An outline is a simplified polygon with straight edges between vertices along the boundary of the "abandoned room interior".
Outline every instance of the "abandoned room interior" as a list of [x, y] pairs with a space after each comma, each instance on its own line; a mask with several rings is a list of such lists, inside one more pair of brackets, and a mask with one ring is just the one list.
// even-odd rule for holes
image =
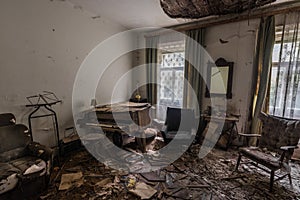
[[213, 199], [271, 199], [276, 200], [300, 199], [300, 10], [300, 0], [25, 0], [2, 0], [0, 4], [0, 168], [0, 200], [17, 199], [85, 199], [90, 200], [157, 199], [161, 200], [194, 199], [208, 200]]

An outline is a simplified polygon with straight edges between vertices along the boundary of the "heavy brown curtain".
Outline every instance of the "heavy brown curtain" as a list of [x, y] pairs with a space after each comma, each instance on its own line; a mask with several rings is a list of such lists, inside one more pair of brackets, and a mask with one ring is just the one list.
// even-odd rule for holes
[[[197, 104], [199, 105], [199, 109], [201, 109], [202, 99], [203, 83], [203, 79], [200, 73], [198, 72], [203, 72], [203, 48], [200, 47], [204, 44], [204, 34], [205, 30], [203, 28], [199, 29], [191, 30], [186, 31], [187, 39], [186, 37], [185, 48], [185, 56], [186, 60], [185, 63], [184, 76], [187, 81], [188, 81], [192, 88], [195, 92], [198, 99], [194, 99], [189, 88], [186, 85], [184, 88], [184, 97], [183, 101], [185, 107], [193, 107]], [[200, 113], [195, 113], [198, 114]]]
[[146, 40], [146, 55], [147, 75], [147, 96], [148, 102], [152, 104], [153, 105], [155, 105], [157, 100], [157, 84], [154, 83], [157, 83], [157, 68], [158, 56], [158, 52], [159, 36], [154, 36], [152, 37], [147, 37]]

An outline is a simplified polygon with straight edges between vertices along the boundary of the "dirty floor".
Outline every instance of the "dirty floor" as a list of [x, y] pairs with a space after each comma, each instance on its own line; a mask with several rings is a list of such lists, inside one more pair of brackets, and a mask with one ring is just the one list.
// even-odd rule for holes
[[[194, 145], [176, 161], [170, 165], [158, 171], [144, 174], [130, 174], [112, 169], [99, 162], [90, 155], [87, 151], [83, 150], [72, 153], [62, 161], [61, 168], [55, 168], [50, 184], [47, 190], [40, 195], [40, 199], [47, 199], [52, 200], [63, 199], [82, 200], [106, 199], [119, 200], [126, 199], [130, 200], [141, 199], [160, 199], [164, 200], [187, 199], [223, 199], [234, 199], [238, 200], [245, 199], [266, 199], [277, 200], [300, 199], [300, 169], [299, 164], [291, 162], [292, 169], [293, 187], [291, 187], [287, 178], [274, 183], [274, 192], [269, 193], [269, 175], [265, 172], [249, 164], [244, 164], [240, 165], [238, 173], [234, 171], [238, 152], [235, 150], [224, 151], [219, 149], [214, 149], [203, 159], [198, 158], [199, 145]], [[67, 182], [62, 185], [63, 181]]]

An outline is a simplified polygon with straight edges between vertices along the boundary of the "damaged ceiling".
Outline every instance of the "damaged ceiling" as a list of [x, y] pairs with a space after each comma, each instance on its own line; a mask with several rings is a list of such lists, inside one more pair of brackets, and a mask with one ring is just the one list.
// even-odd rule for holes
[[259, 7], [277, 1], [275, 0], [160, 0], [161, 6], [166, 14], [172, 18], [181, 18], [196, 19], [212, 15], [221, 15], [233, 13], [240, 13], [244, 11]]
[[299, 0], [222, 0], [122, 0], [121, 4], [119, 0], [66, 0], [69, 2], [76, 8], [87, 11], [91, 14], [93, 19], [99, 19], [102, 17], [118, 23], [127, 28], [158, 27], [166, 27], [180, 24], [190, 22], [205, 16], [240, 12], [255, 7], [265, 5], [269, 7], [276, 4], [283, 4], [287, 2], [295, 2]]
[[103, 17], [110, 20], [118, 23], [128, 28], [154, 27], [161, 27], [179, 24], [184, 22], [187, 20], [179, 19], [173, 19], [167, 16], [164, 12], [160, 6], [160, 0], [98, 0], [67, 0], [75, 6], [83, 9], [89, 12], [94, 16], [98, 16]]

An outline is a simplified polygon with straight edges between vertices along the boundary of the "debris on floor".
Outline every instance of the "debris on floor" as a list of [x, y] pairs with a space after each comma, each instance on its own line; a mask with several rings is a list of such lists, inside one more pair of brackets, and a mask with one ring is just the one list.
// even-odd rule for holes
[[83, 185], [83, 177], [82, 172], [77, 172], [79, 173], [62, 174], [61, 178], [61, 182], [59, 186], [59, 190], [67, 190], [73, 187], [81, 187], [79, 186]]
[[135, 187], [134, 189], [129, 190], [129, 191], [138, 196], [142, 198], [140, 199], [150, 199], [153, 195], [157, 193], [157, 190], [156, 190], [150, 186], [145, 183], [141, 182], [138, 182]]
[[[92, 157], [87, 151], [83, 150], [75, 152], [63, 161], [63, 167], [53, 173], [54, 179], [58, 173], [58, 178], [49, 185], [48, 190], [41, 194], [40, 198], [52, 200], [61, 199], [70, 199], [74, 200], [81, 199], [86, 199], [90, 200], [99, 199], [127, 200], [150, 199], [172, 200], [183, 199], [234, 199], [238, 200], [245, 199], [266, 199], [277, 200], [300, 199], [300, 166], [296, 163], [291, 163], [292, 168], [293, 188], [289, 184], [288, 178], [275, 182], [273, 192], [269, 193], [269, 174], [251, 165], [246, 164], [242, 164], [238, 172], [234, 171], [237, 157], [237, 151], [230, 149], [227, 152], [219, 149], [213, 149], [205, 158], [201, 159], [197, 156], [201, 145], [192, 145], [181, 157], [171, 164], [162, 169], [147, 173], [129, 173], [109, 168]], [[61, 190], [62, 184], [64, 182], [64, 190]], [[135, 160], [136, 158], [127, 158]]]

